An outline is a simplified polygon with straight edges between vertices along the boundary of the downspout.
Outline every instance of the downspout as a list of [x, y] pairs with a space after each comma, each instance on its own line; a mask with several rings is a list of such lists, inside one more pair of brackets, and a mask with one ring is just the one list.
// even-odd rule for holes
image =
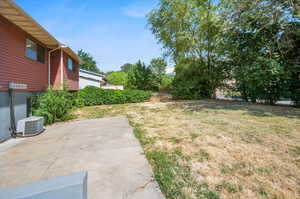
[[61, 72], [60, 70], [61, 74], [61, 90], [63, 90], [63, 66], [64, 68], [63, 61], [63, 51], [61, 47], [61, 55], [60, 66]]
[[13, 89], [9, 88], [8, 93], [9, 91], [9, 100], [10, 116], [10, 121], [11, 125], [10, 127], [11, 137], [16, 138], [17, 134], [15, 119], [14, 108], [14, 102]]

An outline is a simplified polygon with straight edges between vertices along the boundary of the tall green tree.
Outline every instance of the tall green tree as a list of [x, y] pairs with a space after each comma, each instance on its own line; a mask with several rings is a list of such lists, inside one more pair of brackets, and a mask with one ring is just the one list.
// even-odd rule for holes
[[93, 72], [100, 73], [100, 71], [98, 67], [97, 68], [97, 64], [93, 57], [88, 53], [81, 49], [82, 50], [79, 50], [77, 54], [78, 54], [78, 56], [82, 59], [82, 63], [80, 63], [80, 68], [86, 70]]
[[167, 64], [165, 60], [161, 58], [156, 58], [152, 59], [149, 66], [158, 84], [161, 85], [163, 77], [166, 73]]
[[109, 83], [115, 85], [121, 85], [125, 86], [127, 82], [127, 75], [128, 77], [127, 73], [121, 71], [118, 71], [114, 72], [110, 72], [106, 77]]
[[265, 100], [272, 105], [281, 97], [287, 95], [287, 82], [290, 77], [286, 64], [280, 49], [281, 39], [292, 21], [299, 21], [294, 13], [295, 11], [295, 5], [299, 5], [299, 1], [257, 0], [256, 1], [248, 0], [241, 1], [235, 0], [229, 0], [224, 3], [223, 19], [226, 26], [225, 34], [227, 58], [233, 69], [234, 78], [236, 81], [237, 88], [242, 94], [245, 100], [250, 100], [254, 102], [257, 100]]
[[288, 88], [289, 96], [295, 104], [299, 107], [300, 107], [300, 21], [294, 21], [296, 22], [291, 22], [284, 31], [280, 39], [279, 44], [279, 52], [281, 61], [283, 64], [288, 77]]
[[[190, 74], [202, 79], [202, 80], [196, 82], [207, 85], [205, 91], [193, 90], [192, 96], [199, 96], [201, 92], [202, 94], [205, 93], [205, 96], [214, 97], [215, 90], [222, 85], [226, 76], [226, 67], [222, 62], [224, 61], [224, 57], [219, 55], [222, 53], [222, 45], [221, 32], [222, 24], [219, 15], [219, 2], [211, 0], [161, 0], [158, 8], [153, 10], [148, 16], [148, 22], [152, 32], [165, 49], [165, 54], [172, 57], [177, 67], [182, 67], [182, 60], [186, 59], [193, 60], [193, 64], [197, 64], [197, 66], [185, 64], [185, 67], [192, 67], [191, 70], [198, 69], [202, 74], [196, 73]], [[175, 82], [183, 82], [192, 78], [179, 74], [181, 70], [176, 70]], [[193, 85], [199, 88], [204, 86], [198, 85]], [[177, 77], [181, 80], [176, 81]], [[179, 85], [176, 86], [179, 90]]]
[[154, 78], [154, 76], [150, 68], [146, 66], [143, 62], [139, 61], [138, 61], [133, 68], [132, 67], [128, 73], [127, 88], [131, 89], [146, 90], [157, 90], [159, 85], [156, 82]]
[[172, 58], [175, 64], [176, 75], [173, 84], [174, 97], [187, 98], [213, 97], [216, 89], [226, 86], [226, 81], [231, 80], [235, 85], [237, 90], [241, 93], [245, 100], [250, 100], [254, 102], [258, 100], [273, 104], [282, 97], [290, 97], [296, 104], [300, 104], [300, 66], [299, 59], [300, 45], [299, 41], [300, 27], [300, 0], [222, 0], [218, 1], [212, 0], [160, 0], [159, 6], [148, 15], [148, 23], [153, 34], [163, 46], [166, 55]]
[[173, 82], [172, 94], [174, 98], [181, 99], [198, 99], [204, 97], [210, 97], [209, 94], [209, 88], [207, 79], [203, 77], [201, 77], [205, 72], [206, 74], [204, 67], [199, 67], [199, 65], [205, 65], [202, 60], [190, 58], [181, 58], [183, 59], [179, 60], [177, 64], [175, 69], [176, 75]]
[[132, 68], [136, 65], [133, 64], [127, 63], [121, 66], [121, 71], [126, 72], [124, 73], [128, 73], [130, 70]]

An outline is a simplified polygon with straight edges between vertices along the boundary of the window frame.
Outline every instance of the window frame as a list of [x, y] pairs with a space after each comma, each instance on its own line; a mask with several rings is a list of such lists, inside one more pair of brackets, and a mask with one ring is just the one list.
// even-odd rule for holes
[[[75, 61], [69, 56], [68, 55], [67, 62], [67, 67], [69, 71], [75, 72]], [[72, 64], [72, 68], [69, 67], [69, 60]]]
[[[45, 47], [41, 45], [37, 42], [30, 38], [26, 38], [25, 41], [25, 57], [31, 60], [36, 61], [42, 64], [45, 64], [45, 57], [46, 49]], [[28, 41], [33, 45], [35, 46], [35, 48], [33, 51], [31, 48], [27, 47], [28, 43]], [[32, 53], [34, 53], [34, 56], [30, 56], [30, 54], [28, 54], [28, 49], [32, 50], [31, 54]]]

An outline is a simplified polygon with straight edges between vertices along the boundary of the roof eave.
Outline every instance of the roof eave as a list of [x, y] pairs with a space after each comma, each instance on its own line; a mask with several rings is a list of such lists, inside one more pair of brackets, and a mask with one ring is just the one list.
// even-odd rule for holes
[[[46, 46], [47, 48], [52, 49], [58, 48], [64, 46], [65, 46], [61, 43], [37, 22], [21, 8], [15, 3], [11, 0], [0, 0], [0, 15], [1, 15], [9, 21], [17, 26], [27, 33], [27, 34], [31, 36]], [[64, 48], [64, 51], [68, 54], [74, 59], [80, 63], [82, 61], [72, 49], [66, 46], [66, 48]]]
[[56, 47], [60, 45], [60, 42], [57, 40], [46, 30], [30, 16], [21, 8], [15, 3], [11, 0], [0, 0], [0, 15], [1, 15], [11, 22], [36, 39], [42, 43], [46, 46], [51, 49]]
[[82, 62], [81, 58], [70, 48], [71, 47], [65, 46], [65, 48], [62, 48], [64, 52], [65, 52], [69, 55], [79, 63], [83, 63]]

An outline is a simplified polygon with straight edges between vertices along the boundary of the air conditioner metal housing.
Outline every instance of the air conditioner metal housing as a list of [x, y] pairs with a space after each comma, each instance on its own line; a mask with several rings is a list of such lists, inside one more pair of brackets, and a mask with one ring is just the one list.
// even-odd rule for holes
[[18, 121], [17, 126], [17, 133], [24, 137], [28, 137], [37, 135], [43, 132], [44, 130], [44, 119], [43, 117], [39, 117], [34, 116], [26, 118]]

